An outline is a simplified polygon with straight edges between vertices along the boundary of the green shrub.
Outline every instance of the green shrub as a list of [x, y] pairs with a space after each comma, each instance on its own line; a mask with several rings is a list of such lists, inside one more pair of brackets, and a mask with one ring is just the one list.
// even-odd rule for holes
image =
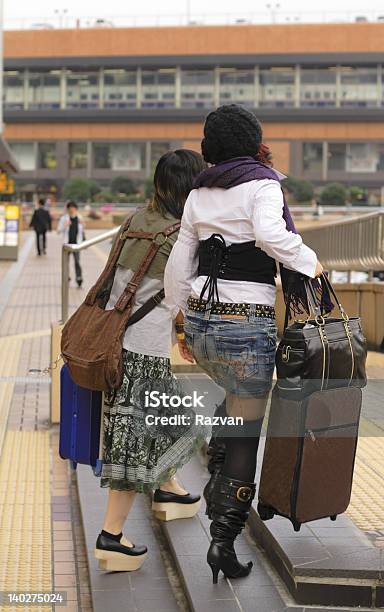
[[346, 204], [347, 196], [347, 190], [345, 186], [340, 183], [335, 182], [327, 185], [323, 188], [320, 194], [320, 204], [327, 206], [343, 206]]
[[117, 176], [113, 178], [110, 184], [110, 189], [112, 193], [117, 194], [131, 195], [136, 193], [137, 189], [136, 185], [134, 181], [128, 177], [124, 176]]
[[65, 199], [70, 200], [74, 200], [78, 202], [87, 202], [91, 200], [100, 190], [99, 185], [94, 181], [90, 179], [83, 177], [72, 177], [65, 182], [63, 188], [63, 195]]
[[292, 177], [288, 177], [282, 182], [283, 186], [293, 197], [297, 202], [306, 202], [311, 201], [314, 195], [314, 188], [312, 184], [308, 181], [303, 179]]

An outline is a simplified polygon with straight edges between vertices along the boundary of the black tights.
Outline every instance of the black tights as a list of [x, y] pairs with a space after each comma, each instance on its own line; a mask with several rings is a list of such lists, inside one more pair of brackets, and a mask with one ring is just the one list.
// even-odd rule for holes
[[225, 443], [225, 461], [222, 470], [222, 474], [228, 477], [247, 482], [253, 482], [255, 477], [256, 470], [257, 454], [263, 420], [262, 418], [254, 421], [244, 421], [242, 425], [235, 426], [231, 427], [227, 426], [226, 430], [232, 430], [234, 435], [223, 438]]

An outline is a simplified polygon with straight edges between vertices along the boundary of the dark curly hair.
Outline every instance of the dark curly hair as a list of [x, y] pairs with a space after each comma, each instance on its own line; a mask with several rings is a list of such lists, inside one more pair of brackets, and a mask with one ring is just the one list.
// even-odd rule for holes
[[207, 115], [204, 127], [204, 137], [201, 144], [203, 157], [207, 163], [215, 164], [232, 158], [248, 156], [257, 158], [262, 141], [262, 129], [258, 120], [255, 115], [244, 107], [234, 104], [221, 106]]

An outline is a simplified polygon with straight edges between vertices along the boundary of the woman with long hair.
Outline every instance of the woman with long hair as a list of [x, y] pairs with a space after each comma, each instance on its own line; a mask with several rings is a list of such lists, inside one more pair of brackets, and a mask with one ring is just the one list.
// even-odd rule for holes
[[[168, 412], [150, 405], [146, 401], [152, 391], [180, 396], [181, 391], [170, 367], [172, 320], [170, 309], [162, 301], [141, 319], [126, 330], [123, 345], [124, 378], [121, 387], [115, 392], [107, 393], [105, 399], [103, 461], [101, 486], [109, 488], [108, 503], [103, 528], [97, 539], [95, 554], [102, 569], [121, 571], [138, 569], [146, 557], [147, 547], [134, 544], [123, 536], [122, 531], [137, 492], [153, 493], [153, 509], [158, 516], [166, 520], [193, 516], [198, 511], [200, 496], [190, 494], [182, 488], [175, 477], [176, 469], [188, 461], [202, 440], [196, 427], [192, 412], [185, 408], [168, 408]], [[130, 231], [158, 234], [180, 222], [185, 202], [196, 177], [206, 166], [200, 154], [193, 151], [181, 149], [163, 154], [157, 165], [154, 177], [154, 197], [149, 205], [135, 213], [130, 224]], [[134, 237], [126, 240], [119, 258], [106, 309], [112, 308], [139, 267], [150, 244], [150, 239]], [[177, 236], [177, 231], [163, 241], [135, 295], [133, 313], [163, 288], [164, 269]], [[175, 413], [188, 415], [191, 424], [176, 426], [163, 425], [155, 416], [169, 416]]]
[[242, 417], [243, 425], [216, 427], [209, 448], [211, 478], [204, 491], [212, 539], [207, 558], [215, 583], [220, 570], [228, 577], [234, 578], [248, 575], [253, 564], [240, 564], [234, 549], [234, 541], [245, 525], [255, 493], [254, 481], [259, 440], [274, 368], [276, 345], [276, 330], [274, 306], [276, 293], [275, 280], [277, 271], [275, 261], [279, 262], [284, 294], [296, 313], [306, 306], [295, 271], [310, 277], [320, 276], [322, 269], [315, 253], [303, 243], [296, 231], [280, 186], [281, 174], [271, 168], [271, 153], [262, 140], [262, 128], [254, 114], [237, 105], [226, 105], [210, 113], [205, 122], [202, 146], [203, 157], [211, 166], [198, 177], [185, 205], [180, 233], [167, 265], [165, 276], [166, 299], [173, 308], [173, 313], [185, 312], [185, 340], [179, 339], [185, 358], [191, 353], [200, 367], [226, 391], [226, 399], [215, 413], [223, 417]]

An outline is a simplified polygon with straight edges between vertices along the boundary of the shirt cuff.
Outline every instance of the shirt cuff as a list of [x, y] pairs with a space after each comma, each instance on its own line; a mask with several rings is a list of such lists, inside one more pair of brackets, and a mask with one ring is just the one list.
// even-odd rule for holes
[[316, 267], [317, 263], [317, 256], [315, 252], [305, 244], [301, 244], [299, 252], [292, 266], [293, 269], [311, 278], [315, 278]]

